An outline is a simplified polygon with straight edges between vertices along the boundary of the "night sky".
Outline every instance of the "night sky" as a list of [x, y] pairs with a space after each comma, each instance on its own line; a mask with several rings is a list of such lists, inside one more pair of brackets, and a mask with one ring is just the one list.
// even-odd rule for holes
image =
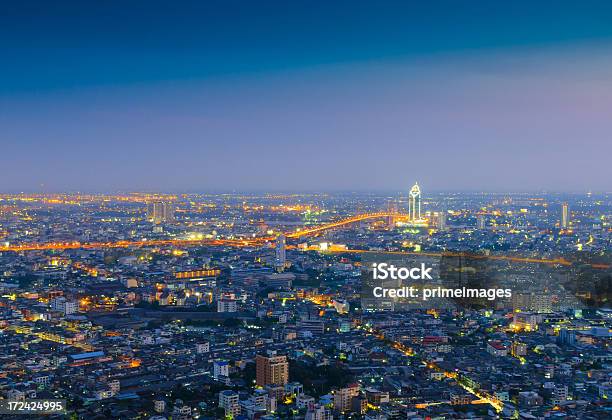
[[432, 2], [290, 1], [222, 1], [188, 2], [120, 2], [4, 1], [0, 8], [0, 192], [115, 191], [265, 191], [407, 190], [415, 180], [426, 190], [612, 192], [612, 2], [473, 1]]

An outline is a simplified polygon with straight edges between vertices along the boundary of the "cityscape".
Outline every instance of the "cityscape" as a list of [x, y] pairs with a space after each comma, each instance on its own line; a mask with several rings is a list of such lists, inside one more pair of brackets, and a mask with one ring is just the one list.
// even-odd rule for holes
[[[562, 414], [576, 418], [604, 418], [609, 414], [611, 309], [610, 300], [611, 198], [607, 195], [429, 193], [417, 185], [396, 194], [237, 194], [1, 195], [0, 204], [2, 222], [0, 323], [2, 342], [1, 392], [6, 399], [65, 399], [69, 415], [75, 418], [297, 418], [314, 419], [351, 418], [379, 419], [410, 418], [540, 417]], [[497, 273], [513, 282], [513, 298], [495, 301], [492, 307], [470, 307], [452, 303], [425, 308], [369, 308], [360, 297], [361, 275], [375, 258], [425, 258], [431, 262], [454, 253], [485, 255]], [[563, 282], [587, 275], [587, 283]]]
[[545, 2], [324, 1], [181, 0], [173, 2], [10, 1], [6, 0], [0, 20], [0, 420], [448, 420], [453, 419], [608, 420], [612, 412], [612, 3], [597, 0]]

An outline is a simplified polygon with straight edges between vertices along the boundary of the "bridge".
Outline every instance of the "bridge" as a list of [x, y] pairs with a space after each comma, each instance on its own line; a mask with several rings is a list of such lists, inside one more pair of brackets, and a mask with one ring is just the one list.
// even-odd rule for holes
[[190, 240], [183, 239], [169, 240], [151, 240], [129, 241], [99, 242], [93, 242], [83, 243], [78, 241], [64, 242], [27, 243], [16, 245], [0, 246], [0, 252], [12, 252], [35, 251], [54, 250], [77, 249], [93, 249], [116, 248], [146, 247], [167, 246], [232, 246], [236, 247], [259, 246], [275, 238], [268, 238], [240, 239], [212, 239]]
[[[553, 259], [544, 259], [502, 255], [486, 255], [473, 253], [444, 251], [442, 252], [422, 252], [400, 251], [372, 250], [350, 249], [344, 250], [330, 250], [329, 253], [344, 253], [367, 254], [380, 254], [387, 255], [410, 256], [443, 257], [464, 257], [472, 259], [483, 259], [527, 263], [570, 266], [574, 263], [561, 257]], [[609, 265], [591, 264], [595, 268], [609, 268]]]
[[[204, 246], [259, 247], [274, 241], [277, 237], [271, 236], [239, 239], [199, 239], [147, 240], [131, 241], [93, 242], [85, 243], [77, 241], [63, 242], [28, 243], [4, 246], [0, 246], [0, 252], [15, 252], [78, 249], [94, 249], [173, 246], [179, 247]], [[572, 262], [561, 258], [543, 259], [503, 255], [485, 255], [468, 253], [436, 252], [384, 251], [380, 251], [353, 249], [327, 251], [333, 253], [377, 254], [427, 256], [432, 257], [452, 256], [526, 263], [571, 266]], [[366, 220], [382, 219], [392, 217], [397, 220], [408, 220], [408, 215], [396, 212], [385, 211], [383, 212], [373, 212], [360, 214], [314, 227], [283, 233], [286, 238], [296, 239], [317, 234]], [[594, 269], [610, 269], [610, 264], [590, 264]]]
[[324, 231], [340, 227], [365, 220], [385, 218], [390, 217], [407, 219], [407, 215], [394, 212], [375, 212], [373, 213], [368, 213], [360, 214], [337, 221], [311, 228], [297, 230], [297, 231], [284, 234], [288, 238], [298, 238], [324, 232]]
[[[238, 247], [261, 246], [268, 242], [274, 241], [277, 237], [271, 236], [265, 237], [238, 239], [200, 239], [196, 240], [188, 239], [160, 240], [119, 241], [107, 242], [91, 242], [85, 243], [77, 241], [63, 242], [28, 243], [4, 246], [0, 246], [0, 252], [42, 251], [47, 250], [82, 249], [123, 248], [138, 247], [167, 246], [233, 246]], [[290, 238], [298, 238], [317, 234], [329, 230], [365, 220], [389, 217], [397, 217], [399, 218], [407, 216], [398, 213], [384, 212], [361, 214], [325, 224], [312, 228], [305, 229], [284, 233], [285, 237]]]

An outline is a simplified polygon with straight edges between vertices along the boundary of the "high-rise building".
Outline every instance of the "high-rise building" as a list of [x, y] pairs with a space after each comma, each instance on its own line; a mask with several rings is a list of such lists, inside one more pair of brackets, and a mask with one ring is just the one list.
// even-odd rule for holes
[[326, 407], [322, 405], [318, 404], [312, 404], [308, 409], [305, 416], [305, 420], [332, 420], [333, 416], [330, 410]]
[[389, 228], [393, 228], [395, 226], [396, 220], [395, 214], [398, 213], [398, 206], [396, 201], [389, 201], [388, 204], [388, 213], [391, 213], [390, 214], [387, 218], [387, 225]]
[[241, 410], [239, 402], [239, 395], [237, 392], [230, 390], [224, 390], [219, 393], [219, 407], [225, 409], [226, 416], [230, 416], [234, 417], [240, 414]]
[[277, 237], [276, 241], [275, 256], [275, 264], [278, 269], [281, 270], [285, 267], [286, 259], [286, 241], [285, 236], [281, 234]]
[[513, 293], [512, 300], [513, 310], [518, 311], [525, 311], [539, 313], [549, 313], [553, 312], [552, 302], [552, 298], [550, 294], [543, 292], [539, 292], [537, 293]]
[[437, 219], [437, 224], [438, 230], [442, 231], [446, 231], [447, 229], [447, 214], [445, 210], [442, 210], [438, 212]]
[[486, 226], [486, 220], [484, 215], [482, 214], [478, 214], [477, 217], [477, 229], [480, 230], [484, 230]]
[[564, 202], [562, 205], [561, 226], [563, 229], [567, 229], [569, 227], [570, 221], [569, 206], [567, 202]]
[[236, 300], [232, 299], [228, 299], [222, 298], [224, 299], [219, 299], [217, 302], [217, 312], [237, 312], [237, 304]]
[[549, 313], [553, 312], [552, 309], [552, 299], [550, 294], [544, 293], [535, 293], [531, 295], [531, 311], [538, 313]]
[[214, 362], [213, 367], [213, 376], [216, 380], [222, 377], [228, 377], [229, 375], [229, 365], [228, 361], [224, 360], [219, 360]]
[[421, 220], [421, 192], [420, 188], [416, 182], [415, 184], [410, 190], [408, 200], [408, 211], [410, 220]]
[[275, 384], [276, 385], [283, 385], [287, 384], [289, 376], [289, 369], [286, 356], [278, 356], [274, 354], [269, 356], [257, 355], [256, 358], [256, 384], [259, 386], [263, 386]]
[[148, 211], [148, 219], [155, 224], [170, 223], [174, 221], [174, 205], [170, 202], [157, 201], [149, 204]]
[[512, 329], [522, 331], [534, 331], [538, 329], [538, 322], [541, 321], [541, 317], [535, 314], [528, 312], [517, 312], [513, 314], [513, 320], [510, 325]]
[[516, 357], [525, 356], [527, 353], [527, 345], [524, 343], [517, 341], [513, 341], [511, 347], [511, 352], [512, 356]]
[[574, 345], [576, 342], [576, 336], [575, 331], [571, 330], [569, 330], [566, 328], [561, 328], [559, 331], [559, 336], [558, 334], [557, 342], [562, 345]]
[[341, 413], [351, 410], [352, 399], [359, 396], [359, 384], [355, 383], [349, 385], [346, 387], [335, 391], [334, 396], [333, 404], [334, 410]]

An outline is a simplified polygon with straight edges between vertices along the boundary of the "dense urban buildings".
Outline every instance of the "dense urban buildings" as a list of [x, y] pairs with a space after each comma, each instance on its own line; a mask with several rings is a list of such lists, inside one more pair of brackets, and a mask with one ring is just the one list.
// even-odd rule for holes
[[[65, 398], [69, 415], [78, 418], [272, 418], [341, 419], [541, 417], [605, 418], [609, 412], [612, 313], [609, 303], [612, 200], [609, 195], [431, 193], [416, 186], [406, 192], [383, 194], [297, 194], [85, 195], [0, 195], [0, 395], [6, 400]], [[445, 298], [426, 302], [398, 298], [376, 303], [362, 288], [374, 261], [432, 268], [434, 288], [456, 285], [512, 289], [511, 298], [490, 300]], [[151, 210], [151, 202], [172, 210]]]
[[125, 2], [5, 1], [0, 14], [0, 138], [0, 419], [95, 420], [441, 420], [445, 419], [600, 420], [612, 418], [612, 117], [612, 2], [437, 2], [231, 1]]

